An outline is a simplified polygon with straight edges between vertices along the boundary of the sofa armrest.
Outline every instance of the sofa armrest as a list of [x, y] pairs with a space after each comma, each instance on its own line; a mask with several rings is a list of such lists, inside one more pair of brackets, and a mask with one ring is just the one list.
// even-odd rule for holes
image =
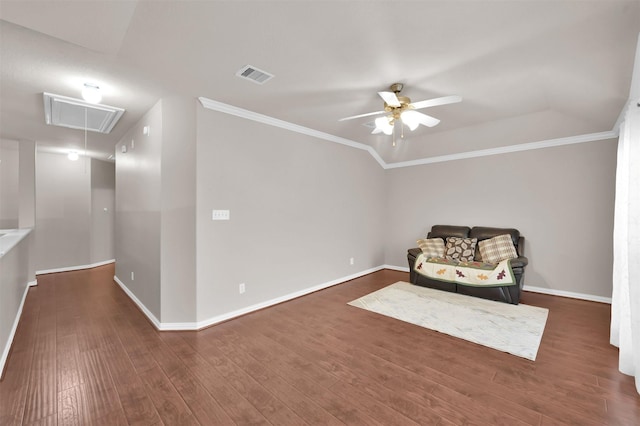
[[519, 256], [523, 257], [525, 254], [525, 238], [524, 236], [520, 236], [518, 241], [517, 252]]
[[413, 256], [411, 257], [417, 258], [420, 254], [423, 251], [419, 248], [412, 248], [408, 250], [408, 255]]
[[510, 263], [512, 268], [522, 268], [528, 265], [528, 258], [524, 256], [520, 256], [520, 257], [512, 259], [511, 259]]

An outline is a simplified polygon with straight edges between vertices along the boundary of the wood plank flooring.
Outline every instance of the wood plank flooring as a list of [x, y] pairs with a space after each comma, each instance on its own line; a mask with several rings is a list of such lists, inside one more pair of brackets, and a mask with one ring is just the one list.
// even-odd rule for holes
[[0, 425], [56, 425], [235, 425], [257, 424], [270, 425], [440, 425], [463, 424], [545, 425], [558, 424], [601, 425], [640, 425], [640, 401], [631, 379], [617, 371], [617, 350], [608, 344], [610, 309], [608, 305], [525, 292], [521, 303], [547, 307], [550, 312], [537, 360], [533, 362], [349, 306], [347, 302], [407, 277], [406, 273], [385, 270], [197, 332], [157, 332], [113, 280], [113, 264], [89, 270], [38, 276], [38, 286], [30, 289], [0, 391]]

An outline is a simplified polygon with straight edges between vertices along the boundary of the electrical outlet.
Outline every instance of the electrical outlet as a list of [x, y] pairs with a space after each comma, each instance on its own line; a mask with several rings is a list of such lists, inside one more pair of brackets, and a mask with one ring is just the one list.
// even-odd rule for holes
[[239, 286], [239, 293], [241, 294], [245, 293], [246, 288], [245, 287], [245, 283], [240, 283]]
[[354, 265], [354, 259], [352, 256], [350, 259], [350, 265]]
[[131, 281], [134, 281], [135, 280], [135, 276], [133, 270], [131, 273]]
[[228, 210], [212, 210], [212, 220], [230, 220], [230, 211]]

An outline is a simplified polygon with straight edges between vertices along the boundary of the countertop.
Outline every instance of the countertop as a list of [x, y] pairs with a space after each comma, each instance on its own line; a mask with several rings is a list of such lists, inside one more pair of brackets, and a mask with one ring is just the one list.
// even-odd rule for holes
[[27, 236], [32, 230], [32, 228], [25, 228], [23, 229], [0, 229], [0, 258], [1, 258], [20, 242], [23, 238]]

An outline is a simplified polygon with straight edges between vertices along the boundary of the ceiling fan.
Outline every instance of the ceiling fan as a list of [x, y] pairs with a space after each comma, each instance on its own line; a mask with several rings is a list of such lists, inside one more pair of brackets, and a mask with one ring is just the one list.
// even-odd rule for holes
[[384, 101], [384, 110], [347, 117], [338, 120], [343, 121], [370, 116], [385, 114], [385, 116], [379, 117], [375, 120], [375, 128], [371, 134], [383, 133], [387, 135], [393, 135], [393, 146], [395, 146], [395, 124], [399, 122], [401, 129], [401, 139], [404, 135], [404, 125], [406, 124], [412, 132], [421, 124], [428, 127], [432, 127], [438, 124], [441, 120], [415, 110], [424, 108], [461, 102], [462, 98], [456, 95], [436, 98], [412, 103], [409, 97], [399, 95], [403, 88], [403, 83], [395, 83], [390, 86], [390, 91], [378, 92], [378, 94]]

